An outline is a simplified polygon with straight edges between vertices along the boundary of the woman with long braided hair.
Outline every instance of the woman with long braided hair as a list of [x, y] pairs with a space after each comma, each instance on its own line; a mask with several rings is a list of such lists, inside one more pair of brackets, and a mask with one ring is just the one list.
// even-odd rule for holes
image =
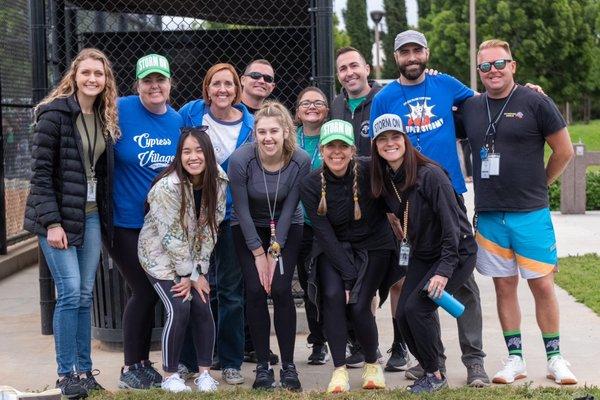
[[333, 120], [322, 125], [320, 133], [320, 150], [323, 162], [323, 167], [313, 171], [303, 180], [300, 188], [301, 199], [312, 225], [315, 237], [309, 281], [309, 296], [323, 313], [322, 318], [335, 369], [326, 392], [335, 393], [349, 391], [349, 380], [345, 362], [345, 351], [347, 339], [347, 313], [365, 357], [362, 387], [366, 389], [386, 388], [381, 366], [377, 362], [378, 334], [374, 315], [371, 310], [371, 302], [378, 290], [384, 300], [390, 284], [398, 280], [400, 269], [391, 267], [390, 258], [394, 254], [395, 244], [392, 232], [382, 208], [383, 204], [371, 195], [369, 176], [369, 159], [357, 158], [352, 124], [341, 120]]

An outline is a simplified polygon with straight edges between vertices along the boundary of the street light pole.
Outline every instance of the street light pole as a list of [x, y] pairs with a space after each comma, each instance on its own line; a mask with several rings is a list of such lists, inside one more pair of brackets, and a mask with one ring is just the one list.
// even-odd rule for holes
[[380, 36], [379, 25], [381, 21], [385, 14], [383, 11], [375, 10], [370, 13], [371, 18], [375, 24], [375, 75], [376, 79], [381, 79], [381, 65], [380, 44]]

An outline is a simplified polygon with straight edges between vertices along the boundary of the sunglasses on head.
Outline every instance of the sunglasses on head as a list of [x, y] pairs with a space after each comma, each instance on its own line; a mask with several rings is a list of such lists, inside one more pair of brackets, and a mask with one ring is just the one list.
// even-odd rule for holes
[[510, 59], [500, 59], [492, 62], [484, 62], [477, 65], [477, 69], [484, 73], [491, 71], [492, 67], [492, 66], [497, 70], [501, 70], [505, 68], [507, 64], [508, 63], [514, 61]]
[[209, 128], [209, 126], [205, 125], [199, 125], [201, 126], [191, 127], [184, 127], [180, 129], [181, 134], [187, 134], [193, 132], [207, 132]]
[[274, 81], [274, 77], [270, 75], [266, 74], [263, 74], [259, 72], [251, 72], [244, 75], [247, 76], [255, 80], [259, 80], [259, 79], [263, 78], [266, 83], [273, 83]]

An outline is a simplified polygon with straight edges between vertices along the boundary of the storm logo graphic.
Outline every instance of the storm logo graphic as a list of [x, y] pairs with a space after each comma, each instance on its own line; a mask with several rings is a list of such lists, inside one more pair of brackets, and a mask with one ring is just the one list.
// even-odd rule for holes
[[435, 116], [432, 111], [435, 106], [436, 105], [430, 106], [427, 104], [427, 100], [424, 100], [422, 104], [417, 101], [416, 105], [407, 104], [411, 113], [405, 115], [408, 117], [408, 126], [418, 126], [429, 125], [431, 122], [431, 118]]

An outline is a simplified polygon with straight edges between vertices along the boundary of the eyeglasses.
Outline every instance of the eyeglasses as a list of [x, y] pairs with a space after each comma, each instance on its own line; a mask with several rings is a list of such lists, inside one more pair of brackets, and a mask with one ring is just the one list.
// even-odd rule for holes
[[301, 102], [298, 105], [300, 108], [307, 109], [312, 105], [316, 108], [318, 109], [322, 108], [327, 107], [327, 103], [325, 101], [319, 100], [313, 101], [305, 100]]
[[505, 68], [507, 64], [508, 63], [514, 61], [510, 59], [500, 59], [492, 62], [486, 62], [480, 63], [477, 67], [481, 72], [486, 73], [490, 71], [493, 65], [496, 70], [501, 70]]
[[273, 83], [274, 81], [274, 77], [270, 75], [266, 74], [263, 74], [259, 72], [251, 72], [246, 74], [243, 76], [247, 76], [255, 80], [259, 80], [259, 79], [263, 78], [266, 83]]

